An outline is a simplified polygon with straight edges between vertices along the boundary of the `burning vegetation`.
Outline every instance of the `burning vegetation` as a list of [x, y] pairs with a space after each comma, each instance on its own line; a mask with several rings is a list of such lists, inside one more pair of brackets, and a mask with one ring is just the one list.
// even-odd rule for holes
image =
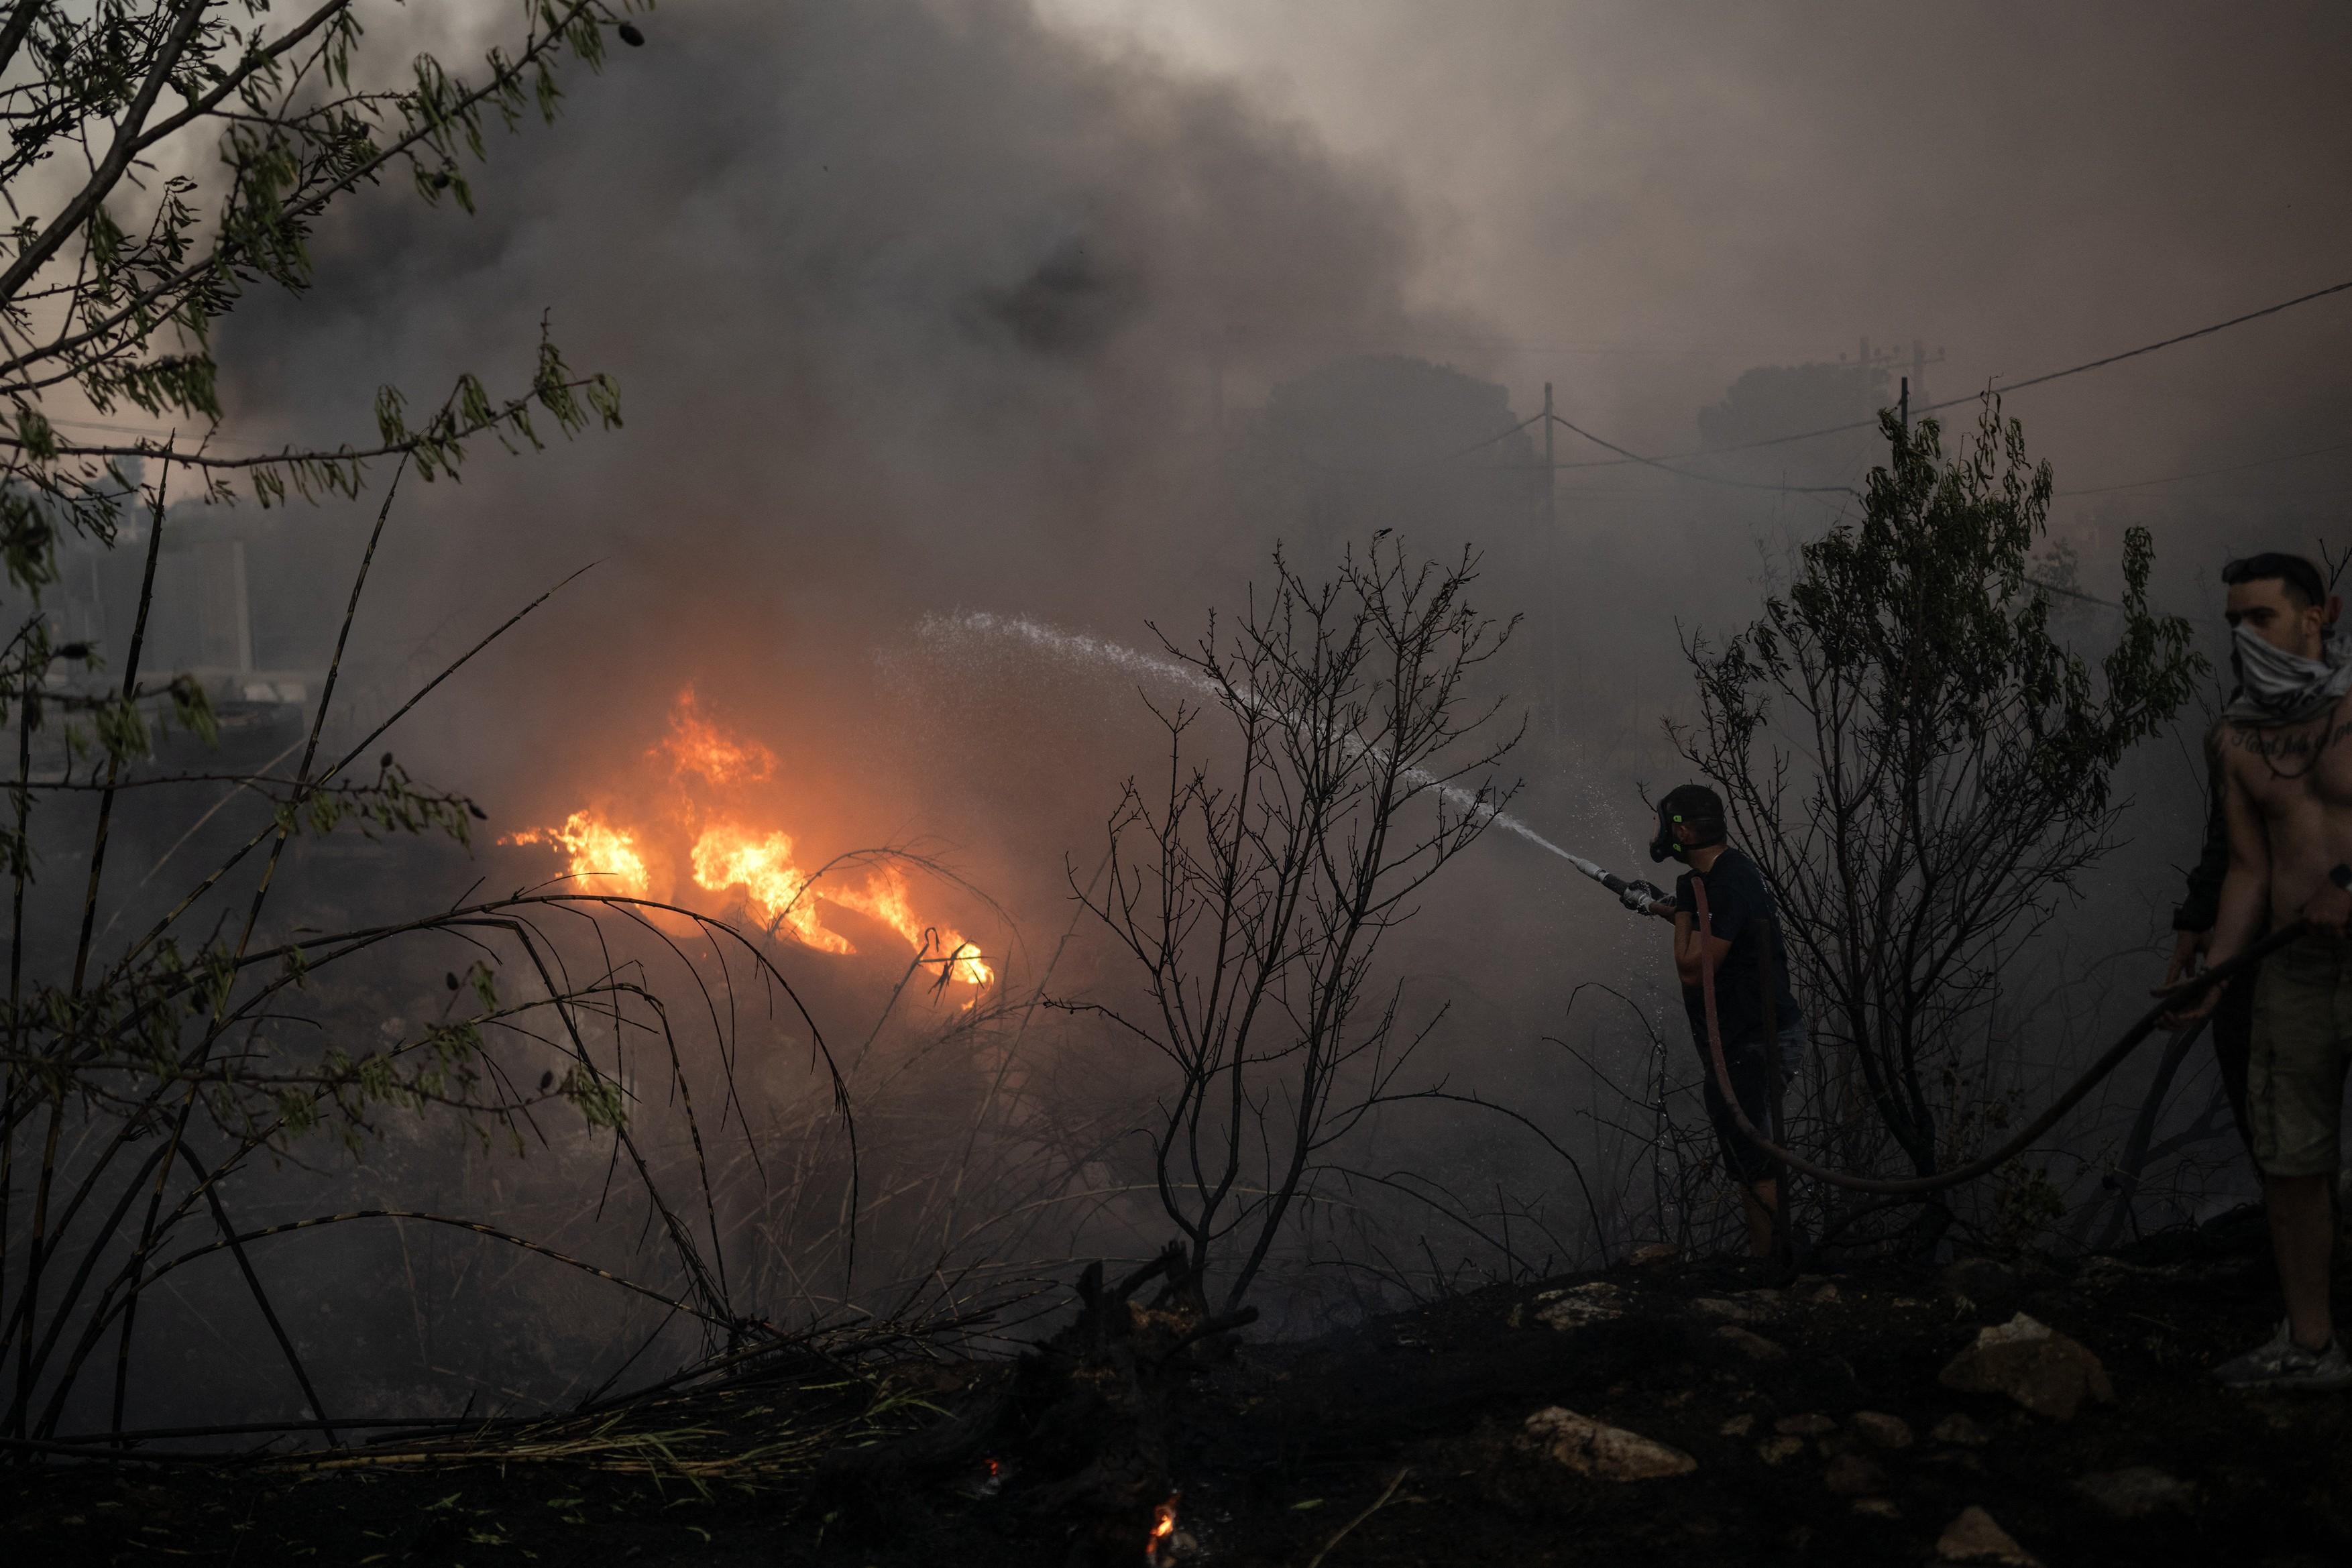
[[565, 855], [565, 876], [584, 890], [725, 914], [740, 907], [766, 931], [819, 952], [849, 955], [858, 951], [849, 938], [825, 925], [824, 905], [856, 913], [891, 929], [945, 981], [977, 989], [991, 984], [994, 973], [975, 942], [919, 914], [902, 866], [857, 854], [804, 866], [795, 858], [794, 837], [773, 824], [789, 817], [788, 787], [769, 748], [722, 730], [703, 714], [690, 687], [677, 698], [665, 736], [645, 757], [667, 773], [632, 793], [640, 805], [631, 812], [610, 805], [575, 810], [559, 826], [519, 830], [500, 842], [547, 847]]

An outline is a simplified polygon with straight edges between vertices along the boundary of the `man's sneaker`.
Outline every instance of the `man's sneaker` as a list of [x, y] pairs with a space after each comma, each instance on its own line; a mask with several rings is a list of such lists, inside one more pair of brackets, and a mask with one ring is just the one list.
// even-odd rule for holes
[[2215, 1379], [2226, 1386], [2243, 1389], [2278, 1388], [2284, 1389], [2336, 1390], [2352, 1387], [2352, 1357], [2347, 1357], [2340, 1340], [2332, 1339], [2324, 1351], [2313, 1352], [2294, 1343], [2287, 1323], [2283, 1321], [2276, 1333], [2263, 1344], [2213, 1369]]

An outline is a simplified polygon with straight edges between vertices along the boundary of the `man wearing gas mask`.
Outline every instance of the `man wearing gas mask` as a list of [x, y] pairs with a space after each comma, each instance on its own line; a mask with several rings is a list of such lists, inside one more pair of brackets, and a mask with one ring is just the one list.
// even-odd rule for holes
[[[1727, 844], [1724, 804], [1712, 790], [1694, 783], [1672, 790], [1658, 802], [1658, 832], [1650, 847], [1654, 862], [1672, 858], [1688, 866], [1669, 900], [1650, 898], [1647, 889], [1625, 895], [1628, 907], [1674, 922], [1674, 961], [1702, 1065], [1705, 1100], [1725, 1163], [1741, 1185], [1749, 1251], [1758, 1258], [1772, 1256], [1780, 1238], [1779, 1171], [1776, 1163], [1741, 1131], [1717, 1084], [1708, 1038], [1703, 966], [1712, 964], [1716, 1007], [1727, 1074], [1748, 1123], [1775, 1142], [1781, 1140], [1781, 1094], [1798, 1068], [1808, 1036], [1791, 989], [1773, 894], [1753, 860]], [[1704, 888], [1707, 929], [1699, 929], [1700, 883]]]
[[[2245, 1108], [2252, 1151], [2262, 1175], [2285, 1317], [2270, 1341], [2214, 1369], [2222, 1383], [2242, 1388], [2352, 1388], [2352, 1363], [2334, 1331], [2329, 1280], [2336, 1226], [2333, 1184], [2339, 1166], [2343, 1087], [2352, 1054], [2352, 658], [2328, 630], [2337, 610], [2315, 566], [2300, 557], [2265, 554], [2230, 563], [2223, 573], [2238, 687], [2214, 735], [2229, 851], [2208, 958], [2218, 966], [2251, 946], [2262, 930], [2303, 921], [2306, 932], [2263, 961], [2255, 983]], [[2172, 1016], [2184, 1023], [2214, 1012], [2221, 999], [2210, 986]]]

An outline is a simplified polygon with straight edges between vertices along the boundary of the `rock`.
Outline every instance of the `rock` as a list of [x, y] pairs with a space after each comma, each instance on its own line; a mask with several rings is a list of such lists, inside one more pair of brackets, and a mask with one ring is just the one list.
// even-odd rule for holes
[[1728, 1342], [1752, 1360], [1768, 1363], [1784, 1362], [1789, 1358], [1789, 1352], [1780, 1344], [1736, 1324], [1725, 1324], [1716, 1331], [1717, 1337]]
[[1900, 1518], [1900, 1509], [1893, 1499], [1878, 1496], [1856, 1498], [1851, 1505], [1852, 1510], [1858, 1514], [1893, 1519]]
[[1822, 1279], [1809, 1282], [1801, 1279], [1791, 1289], [1801, 1301], [1815, 1306], [1835, 1304], [1841, 1298], [1838, 1286], [1832, 1281]]
[[2003, 1394], [2033, 1412], [2062, 1421], [2072, 1420], [2085, 1397], [2112, 1404], [2115, 1391], [2098, 1358], [2084, 1346], [2020, 1311], [2008, 1323], [1980, 1330], [1974, 1343], [1956, 1356], [1938, 1376], [1943, 1386], [1963, 1392]]
[[2004, 1564], [2011, 1568], [2042, 1568], [2041, 1563], [2011, 1537], [1982, 1508], [1972, 1505], [1965, 1509], [1945, 1530], [1936, 1546], [1937, 1558], [1944, 1562]]
[[1758, 1445], [1758, 1455], [1766, 1464], [1777, 1466], [1804, 1451], [1805, 1442], [1801, 1436], [1782, 1435], [1768, 1438]]
[[1686, 1453], [1630, 1431], [1614, 1427], [1555, 1405], [1532, 1414], [1523, 1425], [1528, 1441], [1546, 1448], [1552, 1458], [1576, 1473], [1603, 1479], [1631, 1481], [1685, 1474], [1696, 1468], [1696, 1461]]
[[1650, 1268], [1672, 1262], [1679, 1257], [1679, 1248], [1672, 1244], [1662, 1242], [1652, 1242], [1636, 1247], [1628, 1254], [1627, 1260], [1634, 1268]]
[[1727, 1418], [1718, 1429], [1720, 1436], [1732, 1438], [1745, 1437], [1753, 1430], [1755, 1417], [1751, 1413], [1742, 1413]]
[[1773, 1315], [1782, 1307], [1783, 1299], [1778, 1290], [1759, 1289], [1740, 1292], [1730, 1298], [1696, 1298], [1689, 1304], [1696, 1312], [1739, 1323], [1754, 1322]]
[[1566, 1289], [1543, 1292], [1536, 1300], [1546, 1303], [1535, 1313], [1538, 1320], [1554, 1328], [1568, 1331], [1624, 1315], [1624, 1295], [1618, 1288], [1606, 1282], [1596, 1282]]
[[1940, 1418], [1931, 1431], [1931, 1438], [1941, 1443], [1972, 1447], [1987, 1446], [1991, 1440], [1991, 1434], [1980, 1424], [1967, 1415], [1956, 1412]]
[[2193, 1510], [2200, 1498], [2197, 1486], [2152, 1467], [2136, 1466], [2116, 1470], [2085, 1475], [2074, 1483], [2074, 1489], [2111, 1516], [2126, 1519], [2138, 1518], [2163, 1511]]
[[1844, 1453], [1837, 1456], [1829, 1464], [1824, 1475], [1825, 1485], [1832, 1494], [1851, 1497], [1878, 1494], [1887, 1489], [1888, 1479], [1885, 1470], [1874, 1461], [1859, 1454]]
[[1819, 1436], [1836, 1430], [1838, 1424], [1833, 1418], [1821, 1413], [1805, 1413], [1780, 1418], [1775, 1424], [1775, 1431], [1781, 1434], [1801, 1436]]
[[1884, 1451], [1890, 1451], [1909, 1447], [1916, 1441], [1909, 1424], [1897, 1416], [1874, 1411], [1860, 1411], [1849, 1417], [1849, 1426], [1858, 1439], [1867, 1447]]

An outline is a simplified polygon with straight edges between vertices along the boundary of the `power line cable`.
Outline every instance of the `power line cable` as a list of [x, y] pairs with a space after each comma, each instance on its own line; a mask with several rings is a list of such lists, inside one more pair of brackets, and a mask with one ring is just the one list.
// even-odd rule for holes
[[1432, 466], [1441, 463], [1447, 462], [1498, 443], [1538, 422], [1543, 416], [1539, 411], [1509, 428], [1439, 457], [1419, 460], [1404, 467]]
[[[1444, 465], [1501, 442], [1539, 422], [1544, 416], [1540, 410], [1507, 428], [1442, 454], [1391, 464], [1327, 463], [1300, 453], [1278, 453], [1278, 460], [1286, 460], [1322, 473], [1359, 473], [1402, 474]], [[1496, 464], [1486, 466], [1496, 472], [1525, 465]]]
[[[1743, 480], [1693, 472], [1671, 467], [1662, 460], [1641, 456], [1581, 428], [1555, 413], [1549, 416], [1562, 427], [1631, 461], [1651, 467], [1683, 479], [1733, 488], [1810, 495], [1840, 494], [1862, 500], [1860, 492], [1846, 485], [1801, 486]], [[1578, 465], [1553, 465], [1557, 467], [1570, 467]]]
[[[1988, 390], [2005, 395], [2114, 364], [2259, 320], [2316, 300], [2352, 290], [2350, 279], [2217, 322], [2147, 344]], [[1623, 458], [1562, 466], [1587, 467], [1615, 466], [1625, 460], [1654, 465], [1725, 453], [1754, 449], [1876, 427], [1875, 416], [1822, 428], [1696, 451], [1671, 453], [1659, 459], [1625, 453]], [[1979, 401], [1980, 393], [1935, 402], [1914, 411], [1922, 414]]]

